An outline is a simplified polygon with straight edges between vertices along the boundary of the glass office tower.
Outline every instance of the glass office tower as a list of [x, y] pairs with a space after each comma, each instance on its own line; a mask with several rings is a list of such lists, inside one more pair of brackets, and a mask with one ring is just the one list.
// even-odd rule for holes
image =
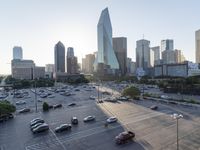
[[104, 72], [110, 74], [115, 74], [117, 69], [118, 71], [119, 69], [119, 64], [114, 51], [113, 49], [112, 36], [112, 28], [109, 15], [108, 8], [107, 8], [103, 10], [100, 17], [97, 28], [98, 32], [98, 50], [96, 59], [94, 64], [94, 68], [95, 72], [99, 72], [97, 71]]

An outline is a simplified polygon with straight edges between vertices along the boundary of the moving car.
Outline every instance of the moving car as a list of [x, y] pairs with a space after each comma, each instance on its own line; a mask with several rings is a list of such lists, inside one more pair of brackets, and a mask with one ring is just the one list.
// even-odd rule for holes
[[21, 101], [17, 101], [16, 104], [17, 105], [21, 105], [26, 104], [26, 101], [20, 100]]
[[72, 117], [71, 119], [71, 123], [75, 125], [78, 124], [78, 120], [77, 117]]
[[30, 112], [30, 109], [28, 108], [24, 108], [20, 110], [19, 109], [19, 113], [23, 113]]
[[68, 104], [68, 106], [75, 106], [77, 104], [75, 103], [72, 103]]
[[85, 117], [83, 121], [86, 122], [92, 121], [95, 120], [95, 116], [88, 116], [86, 117]]
[[44, 123], [44, 120], [43, 119], [39, 119], [35, 121], [30, 124], [31, 127], [39, 123]]
[[158, 106], [157, 105], [153, 105], [149, 108], [153, 110], [157, 110], [158, 108]]
[[53, 105], [53, 107], [54, 109], [59, 108], [63, 107], [62, 106], [62, 104], [57, 104]]
[[117, 144], [123, 144], [128, 141], [133, 139], [135, 137], [135, 133], [134, 133], [130, 131], [125, 131], [119, 134], [119, 135], [115, 137], [116, 143]]
[[43, 123], [43, 124], [33, 129], [32, 132], [35, 133], [43, 132], [49, 130], [49, 125], [45, 123]]
[[61, 124], [60, 126], [55, 128], [55, 132], [57, 133], [69, 130], [71, 130], [71, 124]]
[[117, 122], [117, 118], [115, 117], [111, 117], [107, 119], [106, 122], [108, 123], [112, 123]]

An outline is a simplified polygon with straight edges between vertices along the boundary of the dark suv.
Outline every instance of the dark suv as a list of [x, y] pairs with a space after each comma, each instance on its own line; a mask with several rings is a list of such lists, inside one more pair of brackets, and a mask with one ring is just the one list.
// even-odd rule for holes
[[78, 120], [77, 117], [72, 117], [71, 119], [71, 123], [75, 125], [78, 124]]
[[119, 135], [115, 137], [116, 143], [119, 144], [123, 144], [130, 140], [131, 140], [135, 137], [135, 133], [134, 133], [130, 131], [126, 131], [119, 134]]

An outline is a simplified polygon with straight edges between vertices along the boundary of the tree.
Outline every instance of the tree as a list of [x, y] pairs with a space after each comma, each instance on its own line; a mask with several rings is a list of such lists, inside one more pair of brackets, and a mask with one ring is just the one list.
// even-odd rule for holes
[[140, 90], [137, 88], [133, 86], [132, 86], [130, 87], [129, 87], [125, 89], [124, 90], [122, 94], [124, 96], [130, 96], [132, 98], [138, 97], [140, 94]]
[[43, 105], [43, 111], [48, 111], [49, 110], [49, 106], [47, 102], [44, 102]]
[[3, 115], [15, 112], [16, 111], [16, 107], [12, 104], [9, 103], [11, 102], [4, 100], [6, 101], [0, 101], [0, 116]]

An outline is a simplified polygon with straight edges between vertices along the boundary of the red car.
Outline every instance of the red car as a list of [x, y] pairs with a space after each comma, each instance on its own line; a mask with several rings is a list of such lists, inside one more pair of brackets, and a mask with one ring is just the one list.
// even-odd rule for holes
[[130, 131], [125, 131], [121, 133], [117, 136], [115, 138], [117, 144], [123, 144], [130, 140], [131, 140], [135, 137], [135, 133], [134, 133]]

